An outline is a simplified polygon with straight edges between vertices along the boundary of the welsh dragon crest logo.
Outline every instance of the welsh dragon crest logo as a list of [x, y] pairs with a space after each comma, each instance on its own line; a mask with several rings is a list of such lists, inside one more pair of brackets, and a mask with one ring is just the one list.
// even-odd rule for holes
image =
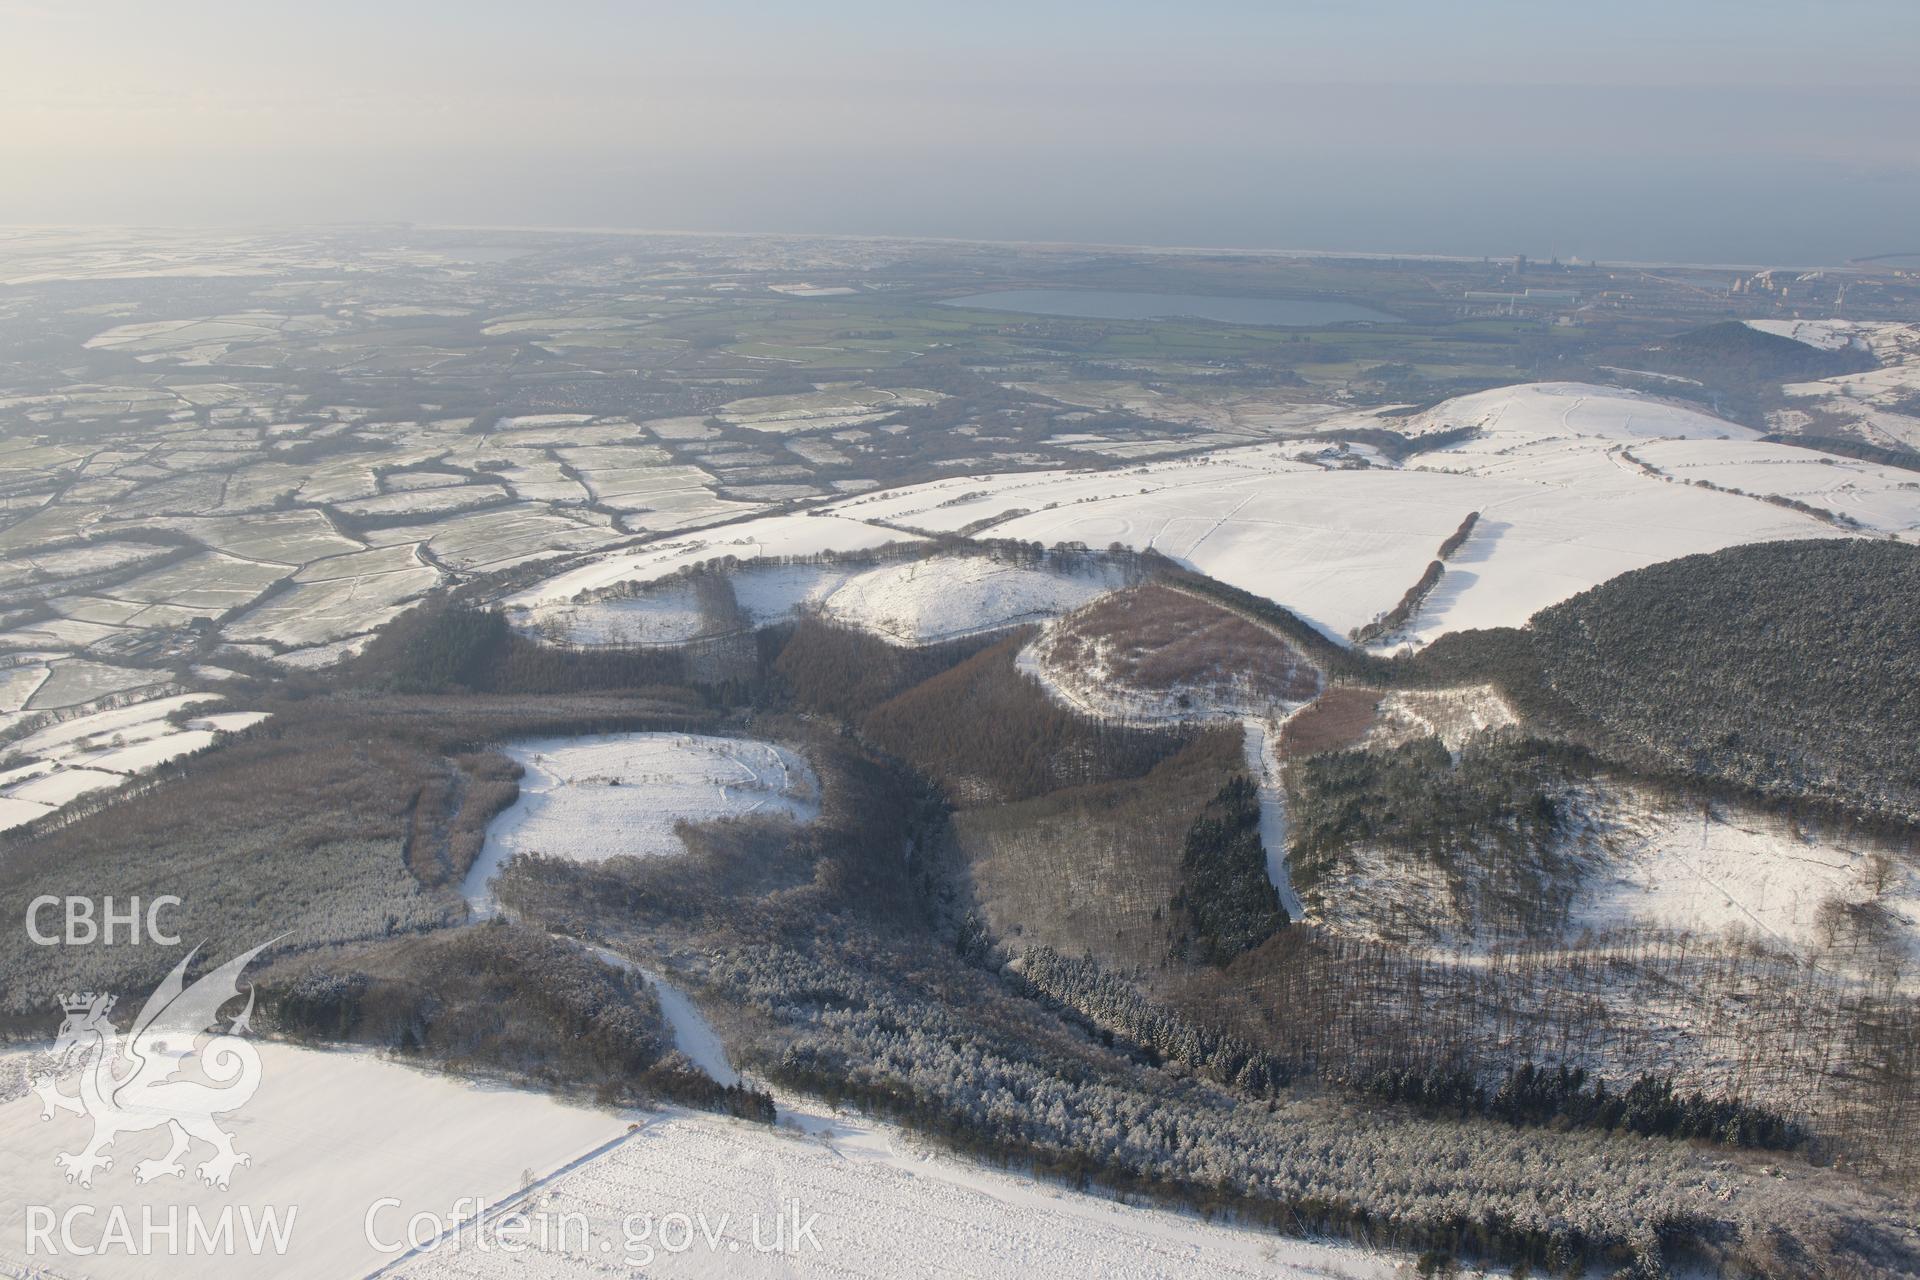
[[[57, 1066], [34, 1084], [47, 1121], [59, 1110], [93, 1118], [93, 1138], [79, 1151], [56, 1156], [68, 1182], [91, 1188], [94, 1173], [114, 1167], [107, 1150], [120, 1135], [166, 1126], [172, 1145], [163, 1158], [138, 1161], [132, 1173], [139, 1184], [165, 1176], [185, 1177], [183, 1161], [195, 1141], [211, 1145], [214, 1153], [195, 1170], [202, 1181], [226, 1190], [235, 1167], [251, 1163], [214, 1117], [244, 1107], [260, 1085], [262, 1063], [253, 1045], [242, 1038], [249, 1030], [254, 1001], [249, 985], [246, 1006], [222, 1032], [220, 1008], [240, 996], [238, 975], [271, 941], [242, 954], [187, 986], [183, 977], [198, 948], [189, 953], [154, 990], [125, 1034], [118, 1033], [109, 1019], [116, 997], [92, 992], [61, 997], [65, 1018], [54, 1047]], [[62, 1093], [57, 1075], [79, 1060], [76, 1094]]]

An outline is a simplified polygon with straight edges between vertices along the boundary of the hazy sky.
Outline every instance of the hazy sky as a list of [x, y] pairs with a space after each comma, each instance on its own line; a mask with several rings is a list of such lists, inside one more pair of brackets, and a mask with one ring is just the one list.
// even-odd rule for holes
[[381, 220], [918, 234], [994, 238], [1734, 260], [1817, 259], [1920, 247], [1920, 3], [1910, 0], [1584, 2], [1431, 0], [940, 3], [405, 0], [0, 0], [0, 222], [231, 222]]

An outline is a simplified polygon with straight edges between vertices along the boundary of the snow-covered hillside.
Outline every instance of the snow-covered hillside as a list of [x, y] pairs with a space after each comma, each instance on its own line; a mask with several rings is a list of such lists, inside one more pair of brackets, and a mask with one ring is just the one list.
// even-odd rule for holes
[[1920, 394], [1920, 325], [1885, 322], [1795, 321], [1791, 322], [1750, 322], [1761, 328], [1769, 324], [1792, 326], [1784, 336], [1829, 350], [1848, 345], [1863, 347], [1881, 364], [1879, 368], [1785, 386], [1784, 391], [1808, 409], [1845, 421], [1869, 439], [1887, 445], [1920, 448], [1920, 417], [1911, 406]]
[[1796, 501], [1833, 514], [1863, 530], [1920, 540], [1920, 472], [1876, 464], [1788, 445], [1765, 443], [1663, 441], [1634, 446], [1632, 457], [1681, 483], [1698, 483], [1755, 495]]
[[[939, 1276], [962, 1280], [1021, 1280], [1034, 1276], [1105, 1276], [1127, 1280], [1187, 1276], [1363, 1280], [1400, 1275], [1410, 1260], [1351, 1245], [1287, 1239], [1164, 1210], [1131, 1207], [970, 1163], [926, 1147], [893, 1126], [851, 1114], [807, 1109], [776, 1130], [682, 1111], [659, 1114], [609, 1151], [541, 1187], [539, 1213], [585, 1218], [570, 1244], [536, 1242], [521, 1256], [478, 1252], [471, 1233], [398, 1268], [397, 1276], [427, 1280], [536, 1276], [558, 1279], [609, 1274], [608, 1253], [651, 1276], [750, 1280], [757, 1277]], [[776, 1220], [784, 1220], [782, 1250], [754, 1247], [755, 1222], [762, 1246], [773, 1244]]]
[[1410, 437], [1467, 426], [1502, 436], [1572, 436], [1619, 440], [1682, 438], [1687, 439], [1751, 439], [1760, 434], [1693, 408], [1622, 388], [1580, 383], [1531, 383], [1498, 388], [1452, 399], [1409, 419], [1403, 429]]
[[[10, 1274], [133, 1280], [177, 1276], [213, 1280], [267, 1275], [303, 1280], [382, 1274], [435, 1277], [661, 1275], [701, 1277], [937, 1274], [993, 1280], [1031, 1275], [1385, 1277], [1401, 1274], [1409, 1259], [1344, 1243], [1316, 1243], [1208, 1223], [1185, 1213], [1127, 1206], [933, 1152], [893, 1126], [787, 1099], [779, 1129], [682, 1110], [613, 1112], [415, 1069], [362, 1051], [330, 1052], [256, 1041], [263, 1062], [258, 1093], [221, 1121], [250, 1159], [223, 1192], [189, 1174], [135, 1185], [133, 1166], [167, 1151], [165, 1128], [123, 1135], [90, 1190], [64, 1182], [53, 1155], [85, 1145], [91, 1122], [66, 1114], [46, 1123], [39, 1099], [18, 1086], [31, 1055], [17, 1050], [4, 1061], [10, 1100], [0, 1103], [0, 1150], [11, 1192], [0, 1206], [0, 1269]], [[50, 1256], [43, 1239], [27, 1252], [27, 1205], [69, 1215], [75, 1245], [106, 1248], [90, 1256]], [[144, 1255], [113, 1246], [107, 1235], [116, 1208], [139, 1239], [144, 1209], [161, 1227], [178, 1214], [180, 1244]], [[189, 1213], [213, 1228], [230, 1212], [236, 1249], [186, 1251]], [[524, 1249], [499, 1248], [513, 1210], [549, 1229], [528, 1231]], [[776, 1214], [784, 1220], [780, 1252], [756, 1250], [752, 1224], [759, 1215], [761, 1243], [772, 1244]], [[471, 1220], [483, 1209], [492, 1228], [482, 1249]], [[275, 1212], [285, 1249], [260, 1224]], [[261, 1228], [262, 1248], [247, 1245], [246, 1223]], [[810, 1232], [795, 1237], [794, 1204]]]
[[[1052, 472], [969, 478], [870, 495], [843, 505], [846, 513], [937, 532], [984, 524], [983, 536], [1154, 549], [1214, 577], [1285, 604], [1337, 639], [1392, 607], [1471, 511], [1482, 519], [1406, 635], [1419, 643], [1455, 628], [1517, 624], [1536, 611], [1623, 572], [1662, 560], [1752, 541], [1832, 535], [1834, 528], [1811, 516], [1726, 494], [1664, 483], [1619, 457], [1616, 437], [1555, 435], [1536, 419], [1523, 430], [1497, 431], [1452, 449], [1417, 456], [1406, 469], [1330, 470], [1292, 460], [1279, 447], [1262, 446], [1100, 473]], [[1626, 399], [1614, 407], [1644, 426], [1663, 405]], [[1720, 423], [1726, 436], [1750, 439], [1751, 431]]]
[[[394, 1199], [375, 1219], [380, 1239], [404, 1238], [408, 1218], [419, 1212], [441, 1217], [454, 1213], [463, 1197], [490, 1204], [521, 1189], [526, 1171], [542, 1177], [622, 1136], [628, 1127], [624, 1116], [560, 1102], [543, 1094], [489, 1087], [405, 1067], [364, 1052], [330, 1052], [256, 1041], [262, 1064], [259, 1089], [243, 1106], [220, 1118], [250, 1162], [234, 1171], [227, 1191], [202, 1182], [192, 1171], [213, 1149], [198, 1143], [185, 1162], [186, 1173], [135, 1184], [135, 1166], [168, 1152], [166, 1128], [127, 1133], [113, 1143], [113, 1167], [95, 1175], [91, 1189], [65, 1182], [54, 1155], [82, 1149], [93, 1129], [90, 1119], [63, 1114], [44, 1122], [39, 1098], [12, 1088], [0, 1111], [0, 1166], [7, 1170], [8, 1193], [0, 1203], [0, 1272], [128, 1280], [175, 1276], [212, 1280], [270, 1275], [288, 1280], [327, 1280], [368, 1274], [395, 1258], [367, 1241], [366, 1221], [377, 1200]], [[118, 1207], [138, 1238], [144, 1208], [162, 1225], [178, 1213], [181, 1231], [171, 1258], [163, 1236], [150, 1256], [109, 1245], [93, 1256], [50, 1256], [44, 1243], [27, 1253], [28, 1205], [48, 1207], [57, 1217], [78, 1210], [71, 1227], [76, 1245], [99, 1247]], [[187, 1213], [197, 1212], [210, 1229], [230, 1210], [238, 1249], [187, 1251]], [[272, 1209], [286, 1231], [286, 1249], [248, 1249], [243, 1224]], [[27, 1058], [17, 1051], [6, 1062], [9, 1086], [20, 1080]]]
[[[742, 559], [872, 547], [922, 534], [1153, 549], [1216, 578], [1284, 604], [1337, 640], [1392, 608], [1471, 511], [1481, 518], [1411, 622], [1379, 644], [1421, 644], [1455, 629], [1519, 624], [1535, 612], [1619, 574], [1660, 561], [1757, 541], [1845, 535], [1853, 529], [1913, 537], [1920, 514], [1903, 475], [1838, 460], [1820, 475], [1771, 465], [1795, 459], [1757, 441], [1757, 432], [1690, 407], [1618, 388], [1544, 382], [1502, 388], [1450, 400], [1399, 424], [1414, 436], [1471, 426], [1473, 437], [1411, 456], [1400, 467], [1369, 451], [1362, 470], [1332, 466], [1293, 442], [1260, 444], [1106, 470], [1060, 470], [962, 476], [842, 499], [818, 514], [754, 520], [595, 559], [508, 598], [515, 619], [588, 644], [653, 635], [667, 643], [696, 634], [686, 600], [667, 594], [649, 603], [566, 603], [583, 591], [656, 580], [688, 565], [728, 554]], [[917, 643], [1056, 611], [1086, 599], [1060, 580], [1023, 579], [938, 560], [839, 578], [827, 570], [788, 580], [740, 575], [742, 601], [754, 622], [772, 620], [805, 603], [900, 642]], [[1771, 496], [1834, 512], [1842, 521], [1765, 500]], [[1822, 455], [1802, 452], [1797, 460], [1827, 469]]]
[[1011, 565], [985, 556], [945, 556], [887, 565], [855, 576], [823, 599], [820, 606], [829, 617], [901, 644], [922, 644], [1002, 628], [1067, 612], [1120, 585], [1119, 575], [1108, 568], [1069, 573]]
[[1866, 345], [1861, 326], [1849, 321], [1827, 320], [1782, 320], [1762, 319], [1743, 322], [1749, 327], [1757, 331], [1787, 338], [1821, 350], [1843, 350], [1850, 347]]

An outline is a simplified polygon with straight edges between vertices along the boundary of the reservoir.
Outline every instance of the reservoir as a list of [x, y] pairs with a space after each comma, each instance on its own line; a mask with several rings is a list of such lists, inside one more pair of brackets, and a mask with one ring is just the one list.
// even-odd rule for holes
[[1173, 294], [1092, 290], [1024, 289], [984, 293], [947, 300], [945, 305], [1028, 314], [1116, 320], [1195, 318], [1234, 324], [1283, 327], [1312, 327], [1351, 322], [1393, 323], [1398, 317], [1356, 304], [1320, 300]]

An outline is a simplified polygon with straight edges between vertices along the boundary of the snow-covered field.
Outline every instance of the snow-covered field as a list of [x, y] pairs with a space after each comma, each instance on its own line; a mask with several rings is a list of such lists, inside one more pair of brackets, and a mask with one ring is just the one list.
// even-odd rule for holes
[[514, 854], [537, 853], [585, 861], [598, 861], [620, 856], [667, 857], [684, 851], [675, 825], [751, 815], [784, 816], [803, 823], [818, 815], [819, 783], [804, 760], [790, 749], [754, 740], [671, 733], [640, 733], [524, 740], [504, 749], [524, 768], [518, 799], [494, 820], [461, 892], [478, 914], [492, 910], [491, 880]]
[[0, 753], [14, 763], [0, 773], [0, 831], [51, 813], [82, 795], [115, 786], [171, 760], [212, 746], [221, 731], [239, 731], [265, 718], [266, 712], [226, 712], [198, 715], [177, 726], [166, 718], [175, 712], [223, 702], [216, 694], [183, 694], [74, 717], [6, 744]]
[[714, 632], [701, 608], [698, 591], [692, 583], [677, 578], [632, 597], [597, 600], [575, 604], [544, 605], [522, 616], [521, 627], [553, 643], [589, 646], [651, 645], [679, 645]]
[[1920, 473], [1790, 446], [1757, 442], [1741, 444], [1664, 441], [1634, 447], [1633, 457], [1680, 482], [1701, 482], [1754, 495], [1785, 498], [1830, 511], [1865, 530], [1896, 535], [1909, 540], [1920, 538]]
[[[1327, 471], [1278, 465], [1244, 477], [1198, 462], [1147, 469], [1150, 487], [1111, 496], [1076, 497], [1014, 492], [1001, 499], [1009, 506], [1050, 506], [994, 524], [991, 535], [1030, 540], [1153, 548], [1214, 577], [1285, 604], [1337, 639], [1393, 606], [1469, 512], [1481, 511], [1481, 523], [1409, 630], [1417, 642], [1459, 628], [1519, 624], [1535, 611], [1628, 570], [1682, 555], [1753, 541], [1831, 534], [1831, 528], [1810, 517], [1710, 491], [1678, 488], [1626, 472], [1602, 451], [1588, 450], [1528, 477], [1411, 471]], [[896, 515], [913, 525], [932, 509]], [[1024, 490], [1033, 487], [1029, 476], [1007, 478]], [[1061, 491], [1088, 483], [1062, 479]]]
[[[163, 673], [98, 662], [82, 657], [53, 658], [46, 669], [47, 674], [27, 699], [24, 709], [31, 712], [54, 711], [77, 707], [111, 696], [165, 683], [168, 677]], [[57, 643], [61, 638], [53, 623], [44, 628], [30, 631], [26, 635], [43, 635]], [[83, 635], [78, 642], [87, 643]]]
[[[124, 569], [166, 556], [166, 549], [148, 544], [103, 541], [64, 549], [34, 553], [12, 553], [0, 567], [0, 587], [13, 587], [32, 580], [36, 575], [51, 579]], [[0, 473], [9, 469], [0, 465]]]
[[450, 516], [429, 524], [400, 526], [369, 531], [368, 542], [377, 547], [421, 545], [436, 561], [461, 571], [486, 571], [504, 568], [522, 560], [604, 546], [623, 535], [572, 510], [560, 515], [536, 503], [514, 503]]
[[412, 546], [403, 545], [331, 557], [311, 563], [294, 575], [291, 585], [239, 616], [226, 629], [227, 634], [240, 641], [268, 641], [293, 646], [310, 646], [367, 633], [403, 611], [405, 606], [437, 585], [442, 577], [436, 569], [422, 562]]
[[[1407, 1261], [1345, 1244], [1300, 1241], [1210, 1223], [1166, 1210], [1133, 1207], [1042, 1184], [926, 1149], [892, 1126], [848, 1114], [804, 1113], [790, 1118], [801, 1127], [776, 1129], [684, 1112], [666, 1112], [611, 1150], [540, 1187], [532, 1214], [581, 1216], [571, 1239], [531, 1248], [519, 1258], [477, 1251], [472, 1232], [397, 1269], [405, 1277], [590, 1276], [614, 1273], [623, 1260], [644, 1266], [646, 1275], [685, 1277], [941, 1277], [1018, 1280], [1036, 1276], [1169, 1277], [1388, 1277]], [[776, 1220], [784, 1223], [781, 1250], [755, 1247], [774, 1245]]]
[[396, 488], [393, 492], [338, 503], [336, 509], [349, 516], [364, 517], [388, 517], [398, 515], [433, 516], [502, 501], [507, 496], [504, 490], [492, 485], [455, 483], [450, 485]]
[[[132, 1173], [139, 1160], [164, 1156], [168, 1144], [164, 1128], [121, 1136], [110, 1150], [115, 1162], [86, 1189], [65, 1182], [54, 1155], [81, 1149], [91, 1133], [91, 1121], [64, 1113], [45, 1123], [39, 1098], [29, 1094], [0, 1104], [0, 1167], [6, 1170], [7, 1195], [0, 1199], [0, 1270], [7, 1274], [142, 1280], [155, 1276], [312, 1278], [322, 1280], [368, 1274], [398, 1256], [367, 1241], [367, 1215], [385, 1197], [399, 1202], [379, 1209], [374, 1220], [381, 1243], [404, 1237], [410, 1215], [448, 1216], [464, 1197], [490, 1204], [521, 1190], [526, 1170], [542, 1177], [626, 1134], [628, 1117], [559, 1102], [542, 1094], [478, 1085], [405, 1067], [363, 1052], [330, 1052], [257, 1042], [262, 1064], [259, 1089], [245, 1106], [220, 1119], [251, 1163], [236, 1169], [226, 1192], [198, 1180], [192, 1170], [212, 1149], [197, 1143], [183, 1175], [136, 1184]], [[57, 1216], [78, 1209], [71, 1231], [81, 1247], [109, 1246], [96, 1256], [49, 1255], [41, 1241], [29, 1255], [25, 1216], [29, 1205], [46, 1206]], [[144, 1208], [162, 1225], [177, 1212], [181, 1226], [176, 1256], [167, 1257], [164, 1236], [149, 1242], [159, 1256], [139, 1256], [108, 1243], [109, 1213], [121, 1208], [138, 1239]], [[187, 1214], [196, 1211], [211, 1229], [229, 1209], [240, 1246], [235, 1253], [187, 1252]], [[285, 1252], [247, 1250], [244, 1214], [257, 1224], [270, 1208], [286, 1233]], [[7, 1057], [3, 1095], [15, 1095], [27, 1058], [18, 1052]]]
[[1865, 345], [1853, 322], [1825, 320], [1748, 320], [1743, 323], [1754, 330], [1791, 339], [1822, 350], [1842, 350], [1854, 345]]
[[82, 344], [89, 349], [108, 349], [129, 353], [142, 362], [168, 360], [187, 365], [216, 364], [234, 346], [261, 342], [283, 334], [324, 335], [340, 326], [324, 315], [283, 315], [259, 310], [190, 320], [175, 320], [121, 325], [99, 333]]
[[1451, 400], [1411, 421], [1416, 431], [1475, 425], [1483, 435], [1449, 449], [1417, 455], [1402, 469], [1330, 470], [1295, 459], [1281, 446], [1263, 445], [1103, 472], [1050, 472], [964, 477], [846, 499], [834, 508], [847, 515], [933, 532], [974, 529], [986, 536], [1153, 548], [1215, 577], [1286, 604], [1336, 638], [1392, 607], [1470, 510], [1483, 520], [1403, 639], [1423, 642], [1451, 629], [1517, 624], [1539, 609], [1623, 572], [1672, 557], [1753, 541], [1834, 533], [1818, 519], [1730, 495], [1662, 483], [1615, 455], [1624, 442], [1662, 438], [1749, 441], [1756, 433], [1690, 409], [1612, 388], [1542, 383]]
[[[48, 1124], [31, 1093], [0, 1104], [0, 1160], [8, 1170], [9, 1194], [0, 1206], [0, 1264], [12, 1274], [75, 1277], [333, 1277], [381, 1274], [415, 1277], [666, 1275], [699, 1277], [936, 1275], [994, 1280], [1035, 1275], [1385, 1277], [1405, 1274], [1407, 1259], [1343, 1243], [1308, 1242], [1213, 1224], [1174, 1211], [1135, 1207], [1033, 1181], [925, 1148], [896, 1127], [786, 1099], [780, 1128], [678, 1110], [615, 1113], [418, 1070], [363, 1052], [333, 1052], [257, 1042], [263, 1065], [258, 1093], [221, 1121], [250, 1160], [221, 1192], [189, 1175], [135, 1184], [132, 1166], [165, 1153], [165, 1130], [123, 1136], [90, 1191], [63, 1182], [53, 1156], [85, 1143], [90, 1122], [65, 1114]], [[27, 1205], [69, 1213], [75, 1245], [101, 1246], [116, 1207], [138, 1235], [144, 1209], [161, 1225], [178, 1213], [183, 1241], [176, 1256], [138, 1256], [110, 1244], [96, 1256], [49, 1255], [45, 1236], [28, 1252]], [[188, 1213], [212, 1226], [229, 1210], [240, 1245], [234, 1253], [185, 1252]], [[274, 1212], [286, 1245], [250, 1249], [244, 1224]], [[15, 1094], [29, 1056], [16, 1051], [2, 1063]], [[530, 1226], [515, 1236], [509, 1214], [518, 1211]]]
[[[1378, 425], [1363, 421], [1371, 415], [1327, 404], [1301, 403], [1276, 399], [1270, 391], [1229, 385], [1216, 386], [1173, 383], [1150, 386], [1141, 383], [1104, 379], [1095, 381], [1053, 381], [1012, 383], [1016, 389], [1065, 403], [1098, 410], [1119, 409], [1144, 417], [1238, 435], [1243, 439], [1330, 425], [1337, 421], [1357, 425]], [[1083, 437], [1090, 446], [1098, 443], [1100, 437]]]
[[[515, 616], [520, 626], [552, 642], [589, 646], [628, 645], [674, 645], [727, 632], [738, 627], [738, 619], [710, 618], [702, 606], [700, 589], [692, 582], [677, 576], [634, 594], [567, 604], [545, 604]], [[751, 565], [730, 575], [728, 580], [745, 619], [755, 627], [788, 620], [803, 606], [817, 606], [863, 569], [854, 564]]]
[[53, 607], [67, 616], [126, 626], [179, 626], [198, 616], [213, 618], [251, 603], [270, 585], [286, 575], [286, 568], [217, 553], [204, 553], [123, 582], [98, 595], [66, 597], [53, 601]]

